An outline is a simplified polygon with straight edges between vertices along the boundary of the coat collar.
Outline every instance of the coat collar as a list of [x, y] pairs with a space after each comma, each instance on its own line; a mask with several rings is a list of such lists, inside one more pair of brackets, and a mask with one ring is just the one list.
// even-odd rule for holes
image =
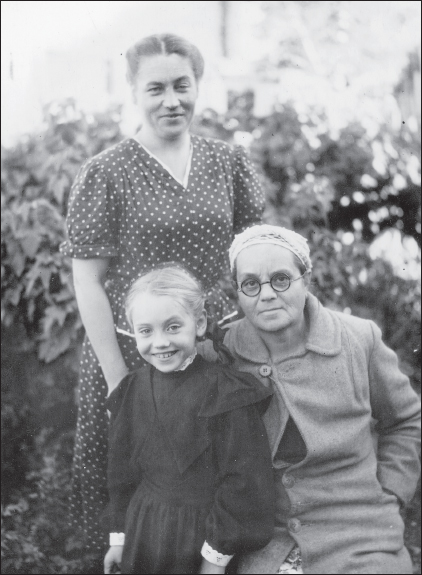
[[[323, 306], [315, 296], [309, 293], [304, 311], [309, 327], [308, 337], [305, 346], [307, 350], [326, 356], [334, 356], [339, 354], [341, 350], [341, 325], [340, 321], [334, 313]], [[260, 363], [269, 363], [270, 359], [268, 351], [264, 343], [251, 323], [245, 318], [233, 323], [226, 336], [224, 342], [230, 350], [235, 352], [235, 354], [249, 361]]]

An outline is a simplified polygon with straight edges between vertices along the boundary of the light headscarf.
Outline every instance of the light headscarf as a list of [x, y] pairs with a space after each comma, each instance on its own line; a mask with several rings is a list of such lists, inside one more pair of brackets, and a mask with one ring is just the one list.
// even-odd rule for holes
[[229, 250], [230, 268], [233, 271], [236, 259], [240, 252], [247, 247], [257, 244], [273, 244], [281, 246], [295, 254], [303, 264], [308, 272], [312, 269], [312, 263], [310, 257], [310, 252], [306, 238], [295, 232], [284, 227], [265, 224], [253, 226], [236, 235]]

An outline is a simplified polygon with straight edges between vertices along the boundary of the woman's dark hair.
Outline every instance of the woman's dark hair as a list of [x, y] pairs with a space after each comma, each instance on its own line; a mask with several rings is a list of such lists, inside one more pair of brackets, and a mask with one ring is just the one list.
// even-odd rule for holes
[[204, 70], [204, 61], [200, 52], [196, 46], [183, 38], [173, 34], [157, 34], [146, 37], [139, 41], [126, 51], [127, 67], [127, 77], [128, 81], [131, 85], [135, 84], [141, 60], [144, 57], [160, 55], [169, 55], [176, 54], [189, 60], [196, 80], [197, 82], [202, 78]]

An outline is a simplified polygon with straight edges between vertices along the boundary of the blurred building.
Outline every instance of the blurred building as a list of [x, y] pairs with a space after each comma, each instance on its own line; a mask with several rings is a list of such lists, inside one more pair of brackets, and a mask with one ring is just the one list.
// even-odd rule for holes
[[[244, 2], [197, 1], [192, 2], [150, 1], [127, 2], [2, 2], [2, 88], [2, 133], [4, 137], [32, 130], [40, 122], [42, 106], [50, 101], [72, 97], [86, 110], [102, 110], [114, 103], [124, 103], [128, 127], [135, 119], [135, 113], [126, 79], [125, 52], [130, 45], [146, 35], [163, 32], [172, 32], [183, 36], [195, 43], [203, 53], [206, 63], [205, 75], [200, 89], [199, 109], [210, 107], [222, 112], [227, 108], [227, 88], [223, 63], [233, 51], [244, 43], [242, 36], [247, 36], [253, 22], [247, 23], [248, 10], [231, 7], [229, 17], [228, 4], [251, 5], [256, 3]], [[237, 62], [236, 73], [244, 74], [244, 64]], [[249, 55], [244, 54], [238, 60], [245, 62]]]
[[421, 46], [409, 55], [408, 63], [402, 72], [401, 77], [394, 90], [394, 94], [398, 102], [402, 117], [405, 122], [415, 118], [420, 128], [421, 122]]
[[[264, 3], [255, 1], [76, 1], [2, 1], [2, 142], [6, 144], [17, 135], [34, 130], [41, 122], [43, 104], [72, 96], [85, 111], [100, 111], [116, 103], [124, 104], [123, 130], [130, 135], [137, 127], [137, 114], [126, 79], [125, 53], [128, 47], [144, 36], [155, 33], [171, 32], [184, 36], [199, 47], [206, 61], [205, 75], [200, 88], [198, 110], [210, 107], [220, 113], [226, 110], [230, 99], [237, 94], [248, 93], [256, 116], [266, 116], [276, 103], [291, 100], [305, 104], [326, 106], [334, 120], [348, 122], [347, 112], [356, 111], [356, 102], [362, 108], [362, 84], [373, 82], [373, 71], [360, 84], [348, 85], [343, 77], [324, 77], [317, 65], [314, 70], [299, 69], [294, 66], [278, 68], [274, 56], [280, 48], [280, 42], [292, 29], [287, 18], [282, 17], [283, 31], [275, 21], [271, 38], [266, 32]], [[420, 52], [419, 48], [419, 69], [413, 63], [395, 91], [404, 115], [413, 110], [420, 115]], [[367, 100], [378, 115], [380, 107], [368, 88]], [[352, 3], [365, 4], [378, 12], [378, 2]], [[380, 79], [384, 70], [379, 66]], [[382, 23], [374, 31], [383, 29]], [[308, 53], [312, 61], [312, 48]]]
[[253, 64], [266, 46], [252, 33], [261, 15], [260, 2], [234, 1], [193, 1], [187, 2], [155, 1], [107, 2], [23, 2], [2, 2], [2, 74], [2, 141], [19, 134], [31, 131], [41, 122], [43, 104], [72, 96], [82, 108], [88, 111], [102, 110], [115, 103], [124, 104], [124, 130], [135, 129], [136, 113], [125, 77], [126, 72], [125, 53], [129, 46], [146, 35], [163, 32], [171, 32], [184, 36], [199, 47], [206, 61], [205, 73], [200, 89], [198, 110], [210, 107], [219, 112], [226, 112], [230, 94], [253, 89], [255, 113], [265, 115], [270, 111], [276, 98], [276, 86], [273, 81], [261, 80]]

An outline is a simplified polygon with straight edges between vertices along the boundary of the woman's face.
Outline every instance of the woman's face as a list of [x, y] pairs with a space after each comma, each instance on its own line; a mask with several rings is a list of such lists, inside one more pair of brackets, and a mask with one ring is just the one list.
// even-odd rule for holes
[[[267, 332], [276, 332], [300, 326], [304, 318], [303, 312], [305, 304], [309, 280], [307, 273], [303, 278], [291, 283], [289, 289], [283, 292], [276, 292], [269, 283], [262, 285], [260, 293], [252, 297], [247, 296], [241, 292], [238, 292], [240, 305], [246, 316], [256, 329]], [[273, 275], [280, 272], [286, 274], [293, 280], [297, 279], [301, 274], [296, 257], [292, 252], [281, 246], [270, 244], [258, 244], [247, 247], [240, 252], [236, 261], [237, 279], [239, 283], [249, 278], [257, 279], [260, 283], [269, 282]]]
[[134, 99], [142, 115], [143, 128], [151, 130], [160, 138], [169, 140], [176, 139], [188, 129], [192, 121], [198, 93], [197, 83], [189, 60], [176, 54], [170, 55], [160, 55], [145, 57], [141, 59], [135, 84], [133, 88]]

